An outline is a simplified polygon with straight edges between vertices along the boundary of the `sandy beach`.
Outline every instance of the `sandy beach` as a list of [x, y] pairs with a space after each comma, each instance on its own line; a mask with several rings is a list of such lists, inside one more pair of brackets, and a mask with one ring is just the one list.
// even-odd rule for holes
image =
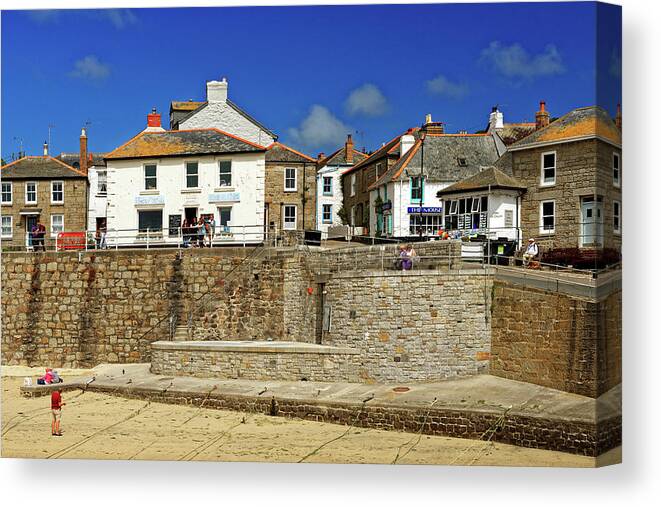
[[[2, 457], [39, 458], [113, 459], [282, 462], [436, 464], [471, 465], [594, 467], [596, 459], [558, 452], [524, 448], [497, 443], [359, 428], [261, 415], [149, 402], [78, 390], [63, 393], [63, 399], [67, 404], [63, 409], [62, 421], [63, 437], [50, 436], [50, 401], [49, 397], [25, 398], [18, 392], [24, 376], [34, 376], [43, 369], [3, 368], [2, 385]], [[621, 452], [619, 448], [599, 458], [608, 462], [619, 459]], [[63, 376], [85, 374], [84, 370], [61, 370]]]

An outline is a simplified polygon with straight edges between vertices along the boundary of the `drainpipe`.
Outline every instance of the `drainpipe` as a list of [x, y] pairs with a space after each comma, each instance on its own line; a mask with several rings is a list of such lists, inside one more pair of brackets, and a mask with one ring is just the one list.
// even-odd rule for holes
[[306, 177], [306, 165], [307, 165], [304, 161], [303, 170], [302, 195], [302, 227], [304, 231], [305, 229], [305, 209], [306, 197], [305, 193]]

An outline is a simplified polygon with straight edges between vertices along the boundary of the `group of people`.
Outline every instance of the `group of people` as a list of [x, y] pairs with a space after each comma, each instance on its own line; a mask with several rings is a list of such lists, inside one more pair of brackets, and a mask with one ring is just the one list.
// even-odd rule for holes
[[398, 258], [395, 262], [396, 268], [403, 271], [411, 270], [413, 266], [414, 257], [418, 256], [410, 243], [405, 245], [400, 245]]
[[40, 250], [45, 252], [44, 237], [45, 239], [46, 230], [45, 226], [38, 220], [32, 227], [30, 231], [30, 235], [31, 245], [35, 251]]
[[207, 218], [201, 216], [198, 218], [185, 219], [182, 225], [182, 229], [183, 243], [184, 247], [211, 247], [215, 228], [215, 218], [211, 217]]

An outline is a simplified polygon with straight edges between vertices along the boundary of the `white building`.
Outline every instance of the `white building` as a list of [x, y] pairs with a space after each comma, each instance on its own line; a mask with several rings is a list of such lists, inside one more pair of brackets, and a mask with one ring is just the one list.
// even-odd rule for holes
[[478, 134], [445, 134], [442, 123], [432, 123], [429, 114], [426, 124], [420, 129], [400, 137], [400, 157], [370, 188], [370, 228], [383, 236], [395, 238], [417, 237], [422, 229], [423, 236], [436, 236], [442, 228], [446, 230], [442, 200], [437, 197], [437, 193], [450, 185], [475, 174], [485, 167], [493, 165], [506, 148], [492, 133]]
[[223, 77], [220, 81], [210, 81], [206, 83], [207, 100], [203, 102], [183, 101], [172, 101], [170, 108], [170, 129], [175, 130], [181, 130], [205, 128], [217, 128], [262, 146], [267, 146], [277, 140], [277, 135], [272, 132], [234, 103], [228, 97], [228, 81]]
[[215, 220], [214, 245], [226, 243], [254, 243], [263, 241], [265, 160], [265, 147], [214, 128], [165, 132], [160, 126], [160, 116], [154, 112], [148, 116], [148, 128], [118, 148], [106, 155], [108, 211], [107, 216], [108, 246], [120, 245], [175, 244], [182, 242], [181, 225], [189, 219], [202, 217]]
[[318, 164], [316, 188], [317, 194], [316, 229], [322, 231], [322, 239], [328, 239], [328, 228], [340, 224], [338, 213], [343, 203], [343, 195], [341, 183], [341, 175], [343, 171], [367, 158], [367, 154], [355, 150], [352, 138], [349, 133], [345, 145], [337, 150], [327, 157], [321, 159]]

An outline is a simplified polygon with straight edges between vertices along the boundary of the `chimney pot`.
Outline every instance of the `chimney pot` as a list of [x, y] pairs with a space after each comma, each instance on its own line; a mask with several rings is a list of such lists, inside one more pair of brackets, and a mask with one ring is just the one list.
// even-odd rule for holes
[[81, 131], [80, 140], [79, 163], [79, 170], [85, 174], [87, 174], [88, 165], [87, 148], [87, 141], [86, 130], [84, 127]]
[[426, 114], [425, 119], [425, 124], [433, 123], [432, 122], [432, 115], [430, 114]]
[[353, 163], [353, 155], [354, 157], [353, 148], [354, 146], [351, 133], [347, 135], [347, 140], [345, 144], [345, 159], [347, 163]]
[[49, 153], [48, 152], [49, 146], [48, 148], [48, 144], [45, 140], [43, 147], [43, 154], [44, 156], [48, 156]]
[[228, 82], [224, 76], [220, 81], [211, 81], [207, 82], [207, 102], [226, 102], [228, 95]]
[[545, 101], [540, 101], [540, 107], [539, 111], [535, 114], [536, 124], [536, 129], [540, 129], [545, 127], [549, 125], [550, 121], [550, 115], [546, 109], [546, 105]]

